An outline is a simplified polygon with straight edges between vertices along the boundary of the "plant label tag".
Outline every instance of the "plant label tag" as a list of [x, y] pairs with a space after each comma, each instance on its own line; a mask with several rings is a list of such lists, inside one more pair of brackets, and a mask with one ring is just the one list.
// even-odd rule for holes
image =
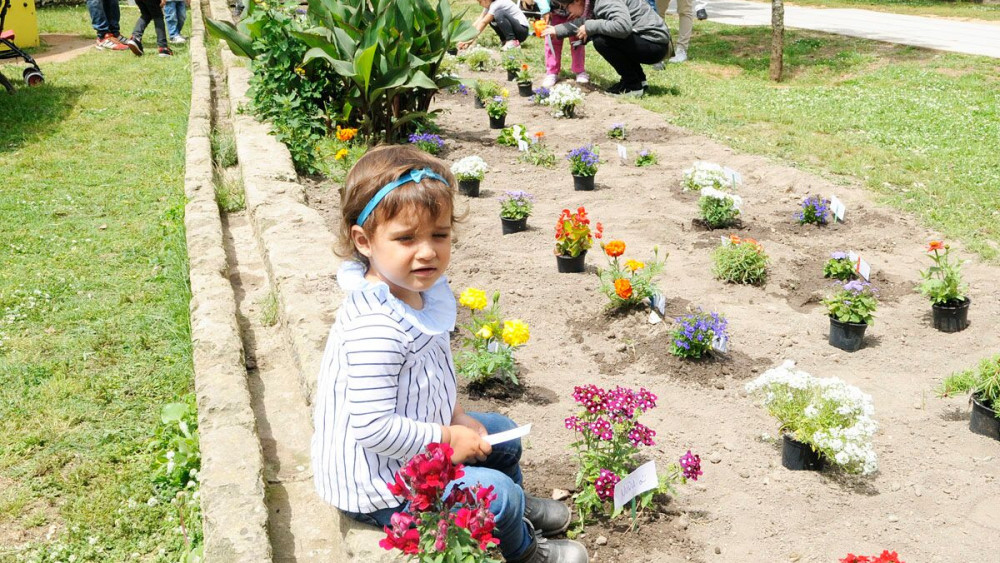
[[844, 222], [844, 218], [846, 213], [846, 206], [835, 196], [831, 194], [830, 200], [830, 204], [831, 210], [836, 221]]
[[616, 144], [618, 155], [623, 164], [627, 162], [627, 150], [625, 146], [621, 144], [617, 143]]
[[732, 244], [732, 240], [727, 236], [722, 235], [720, 238], [723, 247], [724, 246], [729, 246]]
[[649, 461], [635, 470], [616, 484], [614, 488], [614, 506], [616, 511], [622, 509], [620, 508], [635, 497], [645, 492], [659, 487], [659, 482], [655, 466], [655, 461]]
[[494, 353], [498, 352], [500, 348], [500, 343], [496, 340], [491, 340], [488, 344], [487, 348], [490, 353]]
[[721, 353], [728, 353], [728, 338], [724, 336], [714, 336], [711, 344], [713, 349]]
[[855, 270], [866, 282], [870, 281], [871, 271], [871, 266], [864, 259], [859, 256], [855, 263]]
[[527, 152], [528, 151], [530, 147], [528, 142], [523, 140], [518, 140], [518, 147], [519, 151], [523, 152]]
[[530, 423], [510, 430], [494, 434], [488, 435], [482, 438], [492, 446], [528, 435], [530, 432], [532, 426]]
[[662, 317], [654, 310], [649, 312], [648, 323], [654, 325], [658, 324], [662, 321]]
[[665, 316], [665, 311], [666, 299], [662, 294], [658, 293], [654, 293], [649, 297], [650, 305], [656, 313], [657, 312], [661, 316]]

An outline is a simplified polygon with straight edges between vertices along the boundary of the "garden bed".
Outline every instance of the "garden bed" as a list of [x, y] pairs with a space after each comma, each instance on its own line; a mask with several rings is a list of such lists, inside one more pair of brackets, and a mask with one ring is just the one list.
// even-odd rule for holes
[[[531, 325], [532, 339], [517, 355], [525, 390], [469, 394], [463, 381], [462, 392], [467, 409], [499, 411], [534, 428], [526, 441], [527, 489], [539, 494], [572, 487], [576, 463], [568, 446], [574, 437], [562, 421], [577, 411], [571, 396], [574, 385], [646, 387], [659, 397], [659, 406], [642, 418], [656, 433], [657, 446], [646, 450], [662, 467], [689, 449], [702, 455], [704, 474], [697, 483], [680, 486], [678, 496], [659, 506], [637, 534], [624, 534], [621, 521], [588, 525], [584, 539], [596, 561], [744, 561], [751, 560], [832, 561], [849, 553], [896, 550], [906, 562], [971, 560], [980, 557], [982, 540], [1000, 533], [995, 512], [1000, 503], [1000, 452], [995, 441], [969, 433], [965, 398], [936, 399], [933, 388], [943, 377], [996, 351], [1000, 343], [997, 269], [973, 262], [963, 267], [974, 300], [970, 329], [954, 334], [938, 333], [930, 324], [930, 302], [912, 290], [928, 263], [923, 250], [934, 234], [909, 217], [873, 204], [862, 189], [830, 182], [758, 157], [738, 154], [714, 142], [665, 124], [656, 114], [591, 91], [575, 119], [557, 119], [525, 98], [512, 97], [507, 124], [524, 123], [530, 134], [540, 130], [560, 161], [550, 170], [519, 162], [517, 149], [497, 145], [484, 111], [474, 109], [471, 96], [439, 95], [446, 161], [477, 153], [491, 166], [477, 199], [458, 196], [459, 210], [469, 209], [467, 219], [458, 228], [449, 278], [456, 295], [468, 286], [501, 292], [503, 310]], [[881, 471], [867, 478], [832, 473], [790, 472], [782, 468], [775, 424], [741, 389], [750, 378], [789, 357], [817, 377], [837, 376], [873, 395], [880, 429], [875, 442]], [[605, 238], [626, 241], [626, 257], [646, 260], [656, 245], [669, 256], [658, 283], [667, 299], [667, 321], [650, 325], [647, 310], [624, 315], [606, 315], [594, 268], [607, 262], [597, 246], [589, 252], [587, 274], [556, 274], [552, 230], [561, 209], [582, 206], [604, 226]], [[772, 261], [765, 287], [728, 285], [712, 278], [710, 254], [728, 230], [705, 231], [691, 226], [697, 215], [697, 193], [680, 191], [682, 171], [698, 159], [716, 162], [742, 172], [743, 226], [735, 233], [760, 240]], [[831, 251], [858, 251], [871, 265], [883, 300], [861, 350], [850, 355], [827, 344], [828, 319], [820, 302], [830, 284], [821, 270]], [[727, 316], [731, 337], [728, 357], [690, 362], [668, 355], [670, 319], [698, 306]], [[528, 231], [501, 237], [496, 198], [506, 190], [527, 190], [536, 196]], [[823, 227], [799, 226], [793, 218], [804, 196], [836, 194], [847, 206], [846, 223]], [[574, 192], [564, 154], [590, 141], [599, 144], [603, 160], [593, 192]], [[660, 163], [647, 168], [619, 164], [614, 142], [603, 135], [612, 122], [626, 123], [629, 161], [643, 148], [656, 152]], [[313, 181], [307, 185], [307, 198], [335, 230], [340, 213], [334, 184]]]

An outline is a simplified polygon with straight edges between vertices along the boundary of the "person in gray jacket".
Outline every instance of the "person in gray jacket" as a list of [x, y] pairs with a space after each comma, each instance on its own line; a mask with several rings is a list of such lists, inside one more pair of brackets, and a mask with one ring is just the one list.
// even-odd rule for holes
[[662, 18], [651, 8], [646, 0], [570, 0], [552, 0], [552, 4], [563, 6], [572, 19], [566, 23], [544, 29], [541, 35], [554, 35], [560, 38], [571, 37], [576, 41], [591, 41], [598, 52], [621, 75], [621, 80], [608, 89], [608, 93], [640, 96], [645, 93], [646, 77], [641, 65], [659, 63], [672, 52], [670, 33]]

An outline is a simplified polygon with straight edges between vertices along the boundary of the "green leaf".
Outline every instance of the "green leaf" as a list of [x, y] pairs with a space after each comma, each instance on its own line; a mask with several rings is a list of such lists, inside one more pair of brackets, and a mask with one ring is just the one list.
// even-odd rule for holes
[[164, 405], [161, 411], [161, 421], [165, 424], [169, 424], [181, 421], [187, 412], [189, 407], [186, 403], [171, 403]]
[[226, 42], [234, 54], [251, 59], [256, 58], [257, 54], [253, 46], [253, 38], [249, 35], [238, 30], [232, 23], [225, 21], [218, 21], [210, 18], [206, 18], [206, 23], [209, 34]]
[[360, 80], [358, 81], [359, 85], [363, 85], [362, 92], [367, 93], [369, 89], [369, 85], [372, 77], [372, 69], [375, 58], [377, 45], [373, 45], [357, 53], [356, 52], [354, 60], [354, 71], [356, 75]]

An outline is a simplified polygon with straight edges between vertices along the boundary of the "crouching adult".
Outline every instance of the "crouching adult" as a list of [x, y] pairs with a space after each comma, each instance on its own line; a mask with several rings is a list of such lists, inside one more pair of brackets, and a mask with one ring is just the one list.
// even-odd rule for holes
[[672, 52], [670, 33], [662, 18], [651, 8], [647, 0], [553, 0], [551, 5], [563, 7], [572, 19], [565, 23], [545, 29], [542, 34], [562, 38], [569, 37], [573, 41], [591, 41], [597, 51], [615, 70], [621, 77], [619, 82], [608, 88], [608, 93], [638, 96], [643, 95], [647, 86], [646, 77], [641, 65], [659, 63]]

